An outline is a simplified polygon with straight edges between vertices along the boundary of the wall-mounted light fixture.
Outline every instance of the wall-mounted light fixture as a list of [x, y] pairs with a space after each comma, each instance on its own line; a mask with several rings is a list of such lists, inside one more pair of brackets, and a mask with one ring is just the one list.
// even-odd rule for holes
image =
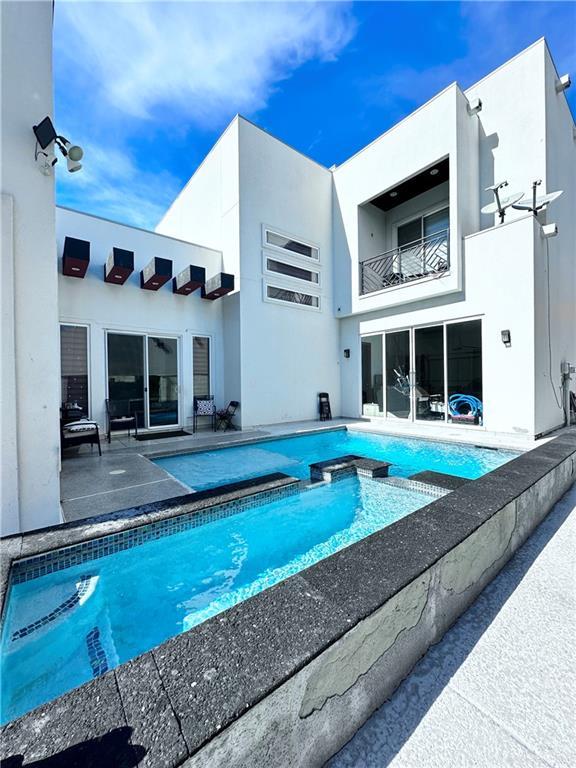
[[481, 99], [477, 98], [467, 103], [467, 110], [469, 115], [474, 115], [479, 113], [482, 109], [482, 103]]
[[558, 227], [556, 223], [552, 222], [547, 224], [542, 225], [541, 234], [542, 238], [546, 239], [551, 237], [555, 237], [558, 233]]
[[83, 156], [83, 149], [78, 145], [73, 145], [69, 140], [62, 136], [58, 135], [49, 116], [47, 116], [37, 125], [33, 126], [33, 131], [36, 138], [35, 159], [39, 166], [40, 171], [45, 175], [49, 175], [57, 161], [54, 151], [54, 145], [58, 146], [62, 154], [66, 158], [68, 170], [71, 173], [79, 171], [83, 165], [79, 162]]
[[501, 331], [501, 335], [502, 341], [506, 347], [510, 347], [511, 345], [511, 334], [510, 330], [506, 329], [508, 330], [503, 330]]
[[571, 79], [569, 74], [565, 74], [558, 79], [555, 84], [555, 89], [557, 93], [561, 93], [563, 91], [568, 89], [571, 85]]
[[350, 357], [350, 349], [344, 349], [344, 358], [349, 359]]

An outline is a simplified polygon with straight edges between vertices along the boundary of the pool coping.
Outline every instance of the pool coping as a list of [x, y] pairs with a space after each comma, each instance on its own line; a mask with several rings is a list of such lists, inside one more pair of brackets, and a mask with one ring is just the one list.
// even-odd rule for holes
[[[576, 475], [576, 434], [564, 434], [518, 457], [364, 539], [353, 544], [293, 576], [84, 685], [36, 709], [1, 728], [4, 755], [21, 754], [27, 759], [69, 747], [81, 740], [100, 738], [112, 728], [131, 726], [133, 743], [145, 743], [151, 765], [164, 764], [178, 765], [198, 751], [407, 586], [499, 512], [563, 463], [571, 461], [571, 478]], [[36, 536], [36, 546], [43, 545], [42, 532], [7, 538], [10, 561], [29, 551], [28, 542]], [[122, 520], [113, 512], [103, 524], [126, 526], [146, 524], [150, 520], [135, 520], [127, 509]], [[85, 538], [94, 538], [93, 526], [85, 522], [79, 527], [88, 529]], [[68, 544], [56, 543], [55, 531], [48, 529], [54, 549]], [[78, 721], [78, 710], [88, 713]], [[167, 506], [167, 501], [147, 507]]]

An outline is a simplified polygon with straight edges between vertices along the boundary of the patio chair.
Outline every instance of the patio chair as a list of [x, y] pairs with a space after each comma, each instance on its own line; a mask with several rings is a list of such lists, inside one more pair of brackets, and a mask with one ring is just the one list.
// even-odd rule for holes
[[102, 455], [99, 432], [99, 425], [94, 421], [87, 419], [79, 419], [81, 420], [64, 423], [61, 419], [61, 455], [65, 449], [87, 443], [93, 445], [97, 445], [100, 457]]
[[238, 428], [231, 422], [239, 405], [239, 401], [230, 401], [230, 402], [226, 409], [220, 410], [216, 412], [216, 424], [215, 431], [218, 431], [222, 426], [224, 431], [231, 429], [235, 430]]
[[111, 442], [111, 431], [128, 430], [128, 437], [130, 437], [130, 430], [133, 426], [135, 436], [137, 436], [137, 419], [135, 411], [132, 409], [130, 400], [115, 400], [105, 399], [107, 418], [107, 442]]
[[210, 417], [212, 422], [212, 431], [215, 427], [216, 411], [213, 395], [206, 395], [202, 396], [193, 396], [193, 432], [196, 432], [198, 417]]
[[325, 392], [318, 393], [319, 403], [319, 415], [321, 421], [326, 420], [331, 420], [332, 418], [329, 396], [329, 394]]

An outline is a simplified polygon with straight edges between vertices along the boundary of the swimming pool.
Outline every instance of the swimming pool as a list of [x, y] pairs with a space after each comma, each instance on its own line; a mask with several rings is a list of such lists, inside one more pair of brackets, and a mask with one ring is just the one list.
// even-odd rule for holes
[[343, 429], [308, 435], [278, 439], [222, 449], [154, 459], [155, 463], [192, 489], [198, 490], [274, 472], [282, 472], [301, 479], [309, 479], [309, 464], [349, 454], [357, 454], [367, 458], [391, 462], [390, 475], [404, 477], [425, 470], [439, 471], [470, 479], [476, 478], [516, 457], [517, 453], [501, 450], [492, 450], [459, 444], [454, 444], [361, 432]]
[[353, 477], [331, 484], [313, 486], [288, 497], [247, 509], [225, 518], [207, 521], [193, 528], [11, 586], [2, 634], [2, 723], [12, 719], [187, 630], [431, 502], [432, 496], [395, 487], [375, 480]]

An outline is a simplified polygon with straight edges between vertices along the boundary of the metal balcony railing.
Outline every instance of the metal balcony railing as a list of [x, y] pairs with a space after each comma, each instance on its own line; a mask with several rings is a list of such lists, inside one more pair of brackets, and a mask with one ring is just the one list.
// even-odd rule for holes
[[414, 281], [433, 274], [441, 274], [449, 269], [449, 229], [442, 231], [391, 250], [381, 255], [368, 259], [360, 264], [360, 295], [364, 295], [393, 286]]

